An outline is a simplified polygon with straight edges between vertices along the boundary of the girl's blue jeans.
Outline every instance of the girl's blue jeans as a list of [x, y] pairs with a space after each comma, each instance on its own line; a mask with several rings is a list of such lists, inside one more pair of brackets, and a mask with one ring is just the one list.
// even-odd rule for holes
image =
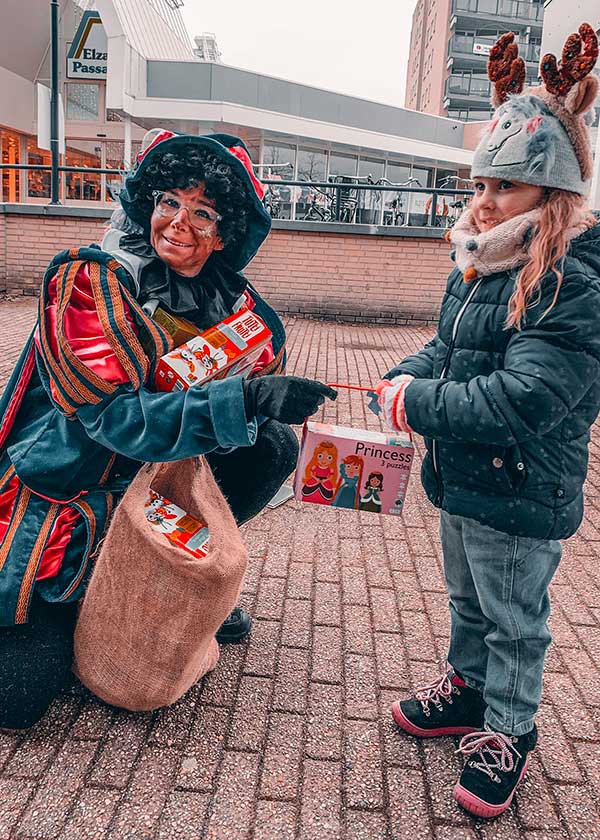
[[545, 654], [552, 637], [546, 624], [550, 611], [548, 587], [561, 559], [561, 544], [557, 541], [518, 537], [494, 530], [473, 520], [442, 511], [440, 529], [451, 618], [451, 633], [448, 661], [469, 686], [482, 692], [486, 705], [485, 721], [494, 730], [517, 736], [531, 731], [540, 702]]

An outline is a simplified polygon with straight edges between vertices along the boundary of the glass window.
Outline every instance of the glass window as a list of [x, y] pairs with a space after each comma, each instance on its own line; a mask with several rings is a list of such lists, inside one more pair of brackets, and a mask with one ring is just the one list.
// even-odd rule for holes
[[[41, 198], [50, 198], [51, 192], [51, 172], [43, 170], [28, 170], [27, 174], [28, 194], [30, 197]], [[32, 164], [51, 165], [51, 151], [39, 149], [34, 138], [28, 138], [27, 143], [27, 163]]]
[[327, 152], [310, 149], [299, 149], [298, 154], [298, 180], [303, 180], [319, 182], [323, 182], [326, 180], [327, 162]]
[[[292, 180], [294, 175], [296, 154], [295, 147], [287, 144], [265, 143], [263, 150], [263, 157], [262, 178], [269, 178], [276, 174], [283, 179]], [[267, 165], [272, 165], [272, 169]]]
[[[66, 195], [67, 199], [94, 201], [99, 201], [101, 197], [101, 177], [99, 173], [89, 172], [65, 172]], [[100, 147], [94, 147], [94, 151], [90, 153], [85, 151], [67, 147], [66, 154], [66, 166], [100, 168], [101, 166]]]
[[[407, 212], [410, 194], [406, 192], [390, 191], [383, 193], [383, 215], [382, 222], [386, 225], [400, 225], [408, 223]], [[388, 161], [386, 171], [386, 178], [393, 183], [397, 184], [406, 182], [410, 176], [410, 164]]]
[[[426, 193], [413, 193], [411, 197], [410, 214], [411, 212], [411, 224], [422, 225], [427, 223], [427, 206], [428, 200], [431, 196]], [[430, 169], [413, 166], [411, 175], [419, 181], [413, 185], [416, 188], [431, 186], [432, 178], [432, 170]]]
[[79, 84], [69, 83], [66, 86], [67, 91], [66, 96], [67, 103], [66, 108], [66, 118], [69, 120], [82, 121], [93, 121], [99, 119], [99, 85], [95, 84]]
[[357, 170], [357, 157], [332, 151], [330, 157], [329, 176], [335, 176], [339, 175], [346, 176], [356, 176]]
[[123, 185], [123, 177], [121, 173], [124, 169], [124, 143], [121, 141], [105, 141], [105, 168], [118, 170], [114, 176], [106, 174], [106, 201], [116, 200]]
[[[20, 136], [4, 130], [1, 131], [2, 162], [5, 164], [20, 164]], [[19, 170], [2, 169], [2, 201], [7, 202], [20, 202], [20, 187]]]
[[375, 182], [376, 181], [383, 177], [385, 166], [385, 161], [381, 160], [361, 157], [359, 161], [359, 168], [358, 173], [360, 177], [365, 177], [370, 174]]

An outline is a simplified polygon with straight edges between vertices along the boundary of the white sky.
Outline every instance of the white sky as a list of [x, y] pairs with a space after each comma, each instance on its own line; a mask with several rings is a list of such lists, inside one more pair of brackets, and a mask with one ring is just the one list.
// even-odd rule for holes
[[182, 12], [191, 37], [204, 31], [214, 32], [224, 62], [234, 66], [307, 84], [399, 106], [404, 104], [406, 72], [412, 17], [417, 0], [282, 0], [222, 0], [209, 3], [204, 0], [186, 0]]

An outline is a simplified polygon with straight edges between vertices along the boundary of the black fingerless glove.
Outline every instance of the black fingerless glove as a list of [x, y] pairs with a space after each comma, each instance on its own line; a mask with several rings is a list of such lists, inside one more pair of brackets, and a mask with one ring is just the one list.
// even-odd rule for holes
[[308, 417], [315, 413], [324, 402], [326, 397], [333, 400], [337, 398], [337, 391], [324, 384], [314, 380], [291, 376], [273, 375], [267, 375], [244, 381], [245, 408], [247, 420], [259, 415], [273, 418], [287, 424], [301, 424]]

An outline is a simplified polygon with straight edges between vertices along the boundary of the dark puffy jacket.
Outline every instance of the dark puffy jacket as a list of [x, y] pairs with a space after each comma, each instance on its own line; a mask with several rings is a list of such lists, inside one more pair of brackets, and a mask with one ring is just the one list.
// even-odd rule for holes
[[508, 303], [517, 277], [516, 271], [498, 273], [466, 284], [458, 268], [450, 273], [436, 337], [417, 354], [407, 358], [386, 377], [407, 373], [417, 377], [406, 390], [405, 408], [409, 425], [426, 439], [427, 454], [422, 467], [422, 482], [432, 503], [450, 513], [468, 517], [509, 534], [545, 539], [564, 539], [574, 534], [583, 516], [583, 485], [587, 472], [590, 429], [600, 410], [600, 223], [573, 240], [563, 266], [564, 279], [555, 306], [539, 321], [553, 300], [557, 283], [553, 272], [544, 278], [540, 300], [528, 311], [522, 331], [504, 329]]

